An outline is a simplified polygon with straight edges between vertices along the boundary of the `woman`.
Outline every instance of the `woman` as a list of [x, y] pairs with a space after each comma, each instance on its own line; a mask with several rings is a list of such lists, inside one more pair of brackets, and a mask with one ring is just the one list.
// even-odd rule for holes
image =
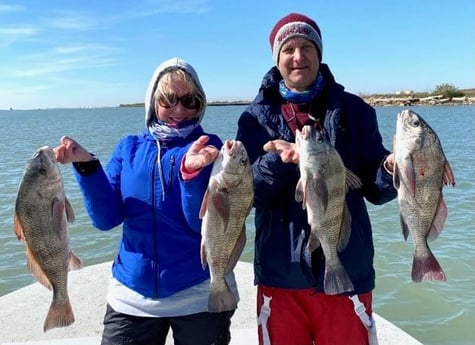
[[[143, 135], [131, 135], [121, 140], [115, 149], [105, 171], [97, 159], [70, 137], [62, 137], [60, 145], [55, 150], [58, 161], [64, 164], [72, 162], [85, 201], [85, 205], [95, 227], [102, 230], [109, 230], [121, 224], [123, 231], [118, 254], [114, 261], [107, 299], [102, 345], [121, 344], [164, 344], [170, 327], [173, 331], [174, 341], [176, 345], [199, 344], [228, 344], [230, 340], [230, 320], [234, 310], [217, 313], [208, 313], [209, 271], [202, 268], [200, 258], [201, 222], [198, 216], [202, 198], [207, 186], [213, 162], [223, 142], [214, 134], [205, 134], [200, 124], [206, 109], [206, 97], [196, 73], [192, 66], [178, 57], [163, 62], [153, 74], [145, 98], [145, 129]], [[234, 276], [232, 272], [225, 278], [238, 299]]]

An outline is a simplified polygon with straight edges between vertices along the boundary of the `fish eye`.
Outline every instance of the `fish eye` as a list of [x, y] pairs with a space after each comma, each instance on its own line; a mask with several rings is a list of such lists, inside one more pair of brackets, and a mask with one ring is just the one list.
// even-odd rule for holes
[[412, 125], [415, 127], [419, 127], [420, 126], [420, 122], [417, 118], [416, 120], [412, 121]]

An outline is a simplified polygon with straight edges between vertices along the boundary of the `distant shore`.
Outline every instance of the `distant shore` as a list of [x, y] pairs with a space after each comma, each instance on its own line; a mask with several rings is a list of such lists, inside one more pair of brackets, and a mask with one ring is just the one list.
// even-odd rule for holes
[[[372, 106], [376, 107], [381, 106], [402, 106], [425, 105], [429, 106], [444, 105], [475, 105], [475, 93], [470, 93], [460, 97], [445, 97], [442, 95], [431, 95], [429, 96], [420, 94], [398, 95], [378, 95], [360, 96], [363, 100]], [[239, 100], [235, 101], [214, 101], [208, 102], [207, 106], [224, 106], [243, 105], [247, 105], [251, 103], [251, 101], [245, 100]], [[119, 107], [144, 107], [144, 103], [134, 103], [132, 104], [120, 104]]]
[[[243, 105], [247, 105], [251, 103], [251, 101], [242, 100], [238, 100], [236, 101], [215, 101], [209, 102], [208, 101], [207, 106], [224, 106]], [[144, 103], [133, 103], [131, 104], [120, 104], [119, 107], [144, 107]]]

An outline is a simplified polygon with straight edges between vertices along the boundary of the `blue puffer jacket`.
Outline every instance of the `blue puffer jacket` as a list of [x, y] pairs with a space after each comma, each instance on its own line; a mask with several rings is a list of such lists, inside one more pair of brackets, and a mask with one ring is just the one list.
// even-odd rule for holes
[[[315, 287], [317, 291], [323, 292], [324, 263], [320, 263], [313, 274], [304, 250], [310, 229], [307, 220], [306, 211], [302, 209], [301, 203], [295, 201], [295, 189], [299, 176], [298, 167], [294, 164], [284, 164], [276, 153], [266, 153], [262, 147], [268, 140], [283, 139], [294, 143], [295, 138], [281, 113], [281, 106], [284, 102], [278, 91], [278, 84], [282, 77], [275, 66], [265, 75], [258, 95], [239, 118], [237, 138], [243, 142], [249, 154], [253, 167], [255, 190], [255, 224], [256, 228], [255, 245], [255, 283], [273, 287], [295, 289]], [[356, 96], [346, 92], [342, 86], [336, 83], [329, 69], [325, 64], [320, 64], [320, 70], [324, 79], [324, 94], [315, 101], [317, 106], [324, 109], [325, 117], [323, 125], [329, 135], [330, 140], [342, 157], [346, 167], [358, 175], [363, 183], [363, 189], [348, 191], [346, 199], [352, 218], [352, 232], [348, 246], [339, 255], [353, 283], [355, 289], [354, 293], [365, 293], [375, 288], [375, 274], [373, 266], [374, 249], [372, 238], [372, 230], [364, 198], [375, 204], [382, 204], [395, 198], [396, 192], [392, 184], [392, 178], [381, 165], [389, 152], [383, 146], [374, 109]]]
[[[202, 282], [209, 278], [209, 271], [202, 268], [200, 258], [201, 222], [198, 217], [201, 201], [207, 186], [211, 170], [211, 165], [203, 169], [196, 178], [184, 182], [180, 175], [180, 164], [191, 143], [204, 133], [200, 126], [186, 140], [179, 138], [159, 146], [146, 129], [143, 135], [129, 136], [120, 141], [114, 151], [105, 171], [100, 167], [89, 175], [84, 176], [76, 172], [76, 176], [83, 194], [86, 208], [93, 222], [94, 226], [102, 230], [109, 230], [123, 223], [123, 232], [118, 253], [113, 265], [113, 276], [123, 284], [147, 297], [164, 297]], [[210, 135], [209, 144], [220, 148], [223, 144], [216, 135]], [[159, 151], [161, 164], [156, 164]]]

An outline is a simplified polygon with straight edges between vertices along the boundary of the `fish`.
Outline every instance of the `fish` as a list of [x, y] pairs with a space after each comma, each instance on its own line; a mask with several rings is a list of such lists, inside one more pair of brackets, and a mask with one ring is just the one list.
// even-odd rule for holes
[[296, 149], [299, 155], [299, 165], [300, 177], [295, 188], [295, 200], [302, 203], [302, 207], [307, 211], [307, 219], [311, 229], [306, 248], [307, 252], [311, 253], [320, 246], [325, 257], [324, 290], [326, 294], [333, 295], [353, 291], [354, 287], [350, 278], [338, 255], [342, 251], [346, 248], [351, 234], [351, 216], [346, 203], [345, 197], [349, 188], [354, 189], [360, 188], [362, 184], [358, 176], [346, 168], [338, 152], [320, 131], [306, 124], [301, 130], [297, 130], [295, 139]]
[[450, 185], [455, 186], [455, 178], [451, 167], [446, 157], [439, 139], [436, 133], [420, 115], [408, 109], [397, 114], [396, 131], [394, 139], [394, 152], [395, 162], [393, 170], [393, 183], [396, 190], [399, 207], [402, 232], [405, 240], [411, 235], [414, 249], [411, 278], [414, 282], [433, 281], [446, 281], [446, 275], [430, 248], [428, 242], [436, 239], [444, 227], [448, 213], [442, 190], [444, 185]]
[[201, 233], [202, 237], [200, 255], [203, 268], [209, 266], [210, 274], [210, 291], [208, 301], [208, 312], [222, 312], [236, 309], [237, 301], [230, 289], [225, 279], [225, 275], [233, 270], [242, 252], [246, 242], [246, 230], [245, 221], [251, 210], [254, 198], [253, 178], [250, 161], [244, 145], [239, 140], [226, 140], [223, 145], [213, 165], [208, 185], [203, 198], [199, 216], [202, 221]]
[[38, 281], [53, 292], [52, 300], [43, 327], [44, 332], [57, 327], [65, 327], [71, 325], [74, 321], [74, 315], [68, 294], [67, 285], [68, 269], [80, 269], [82, 265], [81, 259], [72, 252], [69, 247], [68, 222], [73, 222], [75, 218], [74, 211], [65, 194], [63, 180], [52, 148], [44, 146], [36, 150], [27, 161], [16, 199], [14, 215], [14, 232], [19, 240], [24, 240], [26, 247], [27, 268]]

